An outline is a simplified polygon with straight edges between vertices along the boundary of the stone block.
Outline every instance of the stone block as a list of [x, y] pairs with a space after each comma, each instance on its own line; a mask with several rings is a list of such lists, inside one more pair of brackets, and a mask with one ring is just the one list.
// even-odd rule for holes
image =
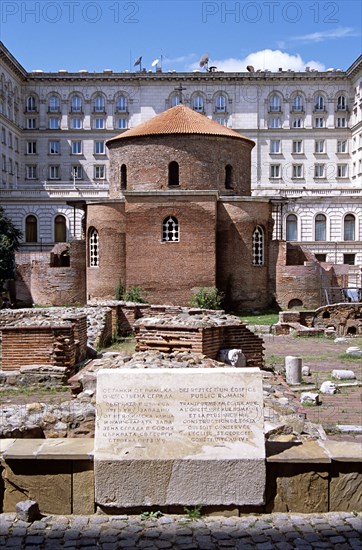
[[355, 463], [351, 462], [337, 462], [333, 461], [331, 470], [330, 491], [330, 511], [343, 511], [347, 512], [360, 511], [362, 508], [362, 462]]
[[76, 515], [90, 515], [95, 512], [94, 495], [94, 475], [93, 462], [87, 461], [74, 461], [73, 464], [72, 509], [72, 513]]
[[41, 518], [38, 502], [31, 500], [26, 500], [20, 502], [16, 504], [16, 514], [17, 520], [28, 522], [33, 522]]

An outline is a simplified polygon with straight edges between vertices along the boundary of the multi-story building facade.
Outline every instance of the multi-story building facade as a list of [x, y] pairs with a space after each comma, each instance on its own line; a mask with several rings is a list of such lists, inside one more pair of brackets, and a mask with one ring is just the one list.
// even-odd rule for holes
[[62, 70], [50, 73], [39, 71], [27, 72], [4, 46], [0, 43], [0, 108], [1, 176], [0, 199], [7, 212], [24, 233], [23, 250], [37, 250], [50, 247], [56, 242], [81, 237], [83, 211], [70, 205], [81, 200], [97, 200], [107, 196], [109, 183], [109, 165], [106, 141], [124, 130], [145, 121], [180, 102], [256, 141], [252, 156], [252, 187], [254, 195], [273, 198], [275, 205], [275, 237], [307, 245], [321, 261], [350, 264], [352, 277], [357, 278], [362, 257], [362, 55], [345, 71], [330, 69], [324, 72], [310, 71], [294, 72], [282, 67], [278, 72], [260, 71], [240, 73], [200, 72], [187, 73], [142, 71], [133, 73], [115, 73], [108, 69], [99, 74], [83, 71], [72, 73]]

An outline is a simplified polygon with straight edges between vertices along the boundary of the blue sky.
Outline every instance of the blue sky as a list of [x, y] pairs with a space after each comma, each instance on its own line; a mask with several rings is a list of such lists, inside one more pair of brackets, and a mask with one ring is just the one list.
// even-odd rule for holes
[[47, 71], [56, 71], [60, 69], [99, 71], [109, 68], [115, 71], [139, 70], [132, 65], [137, 57], [142, 56], [142, 68], [150, 69], [153, 60], [162, 58], [162, 70], [188, 71], [198, 69], [199, 58], [205, 53], [209, 54], [211, 64], [225, 71], [245, 71], [246, 65], [251, 64], [256, 68], [274, 70], [280, 67], [303, 71], [306, 66], [323, 70], [329, 68], [347, 69], [361, 53], [361, 32], [362, 24], [361, 3], [357, 0], [320, 1], [316, 0], [260, 0], [232, 1], [124, 0], [1, 0], [0, 39], [27, 70], [40, 69]]

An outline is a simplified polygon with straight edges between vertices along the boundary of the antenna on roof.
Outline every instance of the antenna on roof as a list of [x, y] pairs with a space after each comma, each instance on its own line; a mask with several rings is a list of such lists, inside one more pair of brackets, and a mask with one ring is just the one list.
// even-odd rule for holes
[[201, 68], [205, 68], [208, 71], [209, 56], [206, 52], [205, 55], [204, 53], [200, 59], [199, 64], [199, 65]]
[[255, 72], [255, 70], [254, 66], [250, 65], [249, 64], [246, 68], [248, 72]]
[[156, 67], [156, 71], [157, 73], [159, 60], [158, 58], [154, 60], [151, 64], [152, 67]]
[[140, 71], [142, 71], [142, 56], [139, 57], [139, 58], [135, 60], [134, 65], [134, 67], [139, 65], [140, 67]]

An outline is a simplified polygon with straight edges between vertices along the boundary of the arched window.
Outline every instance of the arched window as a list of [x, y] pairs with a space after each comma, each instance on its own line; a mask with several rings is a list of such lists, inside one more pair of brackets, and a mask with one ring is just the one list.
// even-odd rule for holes
[[303, 99], [301, 95], [296, 95], [293, 99], [292, 107], [292, 111], [295, 112], [299, 112], [303, 111]]
[[121, 189], [124, 190], [127, 188], [127, 168], [125, 164], [122, 164], [121, 167], [120, 171], [121, 183]]
[[193, 110], [197, 111], [198, 112], [203, 112], [204, 110], [204, 101], [202, 96], [198, 95], [193, 98]]
[[324, 98], [322, 95], [318, 95], [315, 99], [315, 111], [324, 111], [325, 109], [325, 105]]
[[49, 102], [48, 106], [49, 112], [59, 112], [60, 108], [60, 104], [58, 96], [54, 95], [53, 95], [49, 98]]
[[165, 218], [163, 222], [162, 235], [162, 242], [179, 242], [179, 224], [177, 219], [173, 216], [168, 216], [170, 217]]
[[286, 240], [289, 241], [297, 241], [297, 233], [298, 235], [297, 228], [297, 216], [294, 214], [289, 214], [286, 219]]
[[64, 216], [62, 215], [57, 215], [54, 220], [54, 241], [57, 242], [66, 242], [66, 220]]
[[25, 226], [25, 238], [26, 242], [37, 242], [38, 240], [38, 234], [37, 219], [34, 215], [30, 215], [26, 217]]
[[326, 241], [326, 216], [323, 214], [318, 214], [315, 219], [315, 241]]
[[26, 111], [29, 112], [35, 112], [36, 110], [36, 101], [34, 96], [30, 96], [27, 98], [26, 105]]
[[175, 161], [173, 161], [169, 163], [168, 168], [168, 185], [173, 186], [178, 186], [179, 184], [179, 164]]
[[215, 106], [215, 112], [226, 112], [226, 101], [225, 96], [221, 95], [219, 95], [216, 97]]
[[180, 96], [178, 94], [174, 94], [171, 98], [171, 107], [173, 107], [179, 105], [181, 103]]
[[117, 112], [127, 112], [127, 98], [124, 96], [119, 96], [118, 100], [117, 101]]
[[344, 95], [339, 95], [337, 99], [337, 109], [338, 111], [342, 111], [346, 110], [346, 99]]
[[354, 241], [355, 239], [355, 216], [352, 214], [347, 214], [344, 219], [344, 240], [347, 241]]
[[89, 266], [92, 267], [98, 267], [99, 265], [99, 238], [97, 230], [94, 228], [90, 228], [89, 233], [89, 243], [88, 241], [89, 249]]
[[261, 226], [257, 226], [253, 233], [252, 247], [253, 257], [253, 265], [261, 266], [264, 265], [264, 232]]
[[233, 189], [233, 171], [232, 166], [228, 164], [228, 165], [225, 166], [225, 188], [228, 189]]
[[105, 110], [105, 101], [103, 96], [101, 95], [97, 95], [94, 101], [94, 112], [102, 112], [102, 114]]
[[281, 112], [281, 100], [279, 96], [275, 94], [270, 97], [270, 111], [273, 112]]
[[74, 113], [80, 113], [82, 110], [82, 101], [80, 96], [78, 95], [74, 95], [71, 99], [71, 112]]

